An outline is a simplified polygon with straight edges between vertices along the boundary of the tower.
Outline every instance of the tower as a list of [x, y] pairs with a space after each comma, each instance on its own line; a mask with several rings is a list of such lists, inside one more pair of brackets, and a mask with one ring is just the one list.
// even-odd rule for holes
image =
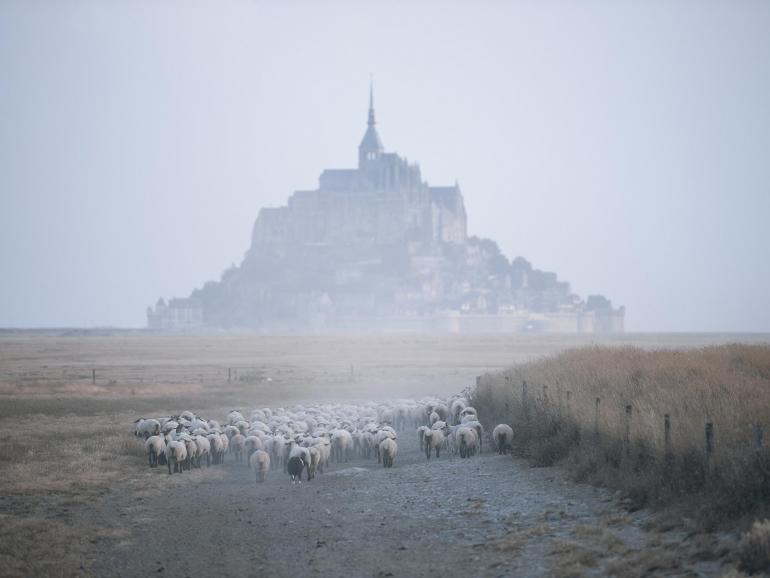
[[364, 168], [368, 162], [376, 161], [384, 151], [384, 148], [375, 127], [376, 123], [373, 102], [373, 85], [370, 83], [370, 97], [367, 126], [367, 130], [359, 146], [359, 169]]

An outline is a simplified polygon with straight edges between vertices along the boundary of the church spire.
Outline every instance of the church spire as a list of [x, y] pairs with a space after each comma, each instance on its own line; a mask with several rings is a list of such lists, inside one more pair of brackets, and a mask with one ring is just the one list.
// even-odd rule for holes
[[367, 126], [372, 127], [376, 124], [373, 100], [373, 82], [370, 78], [370, 97], [369, 102], [368, 121]]
[[365, 167], [369, 161], [375, 161], [385, 150], [375, 127], [376, 123], [375, 117], [373, 95], [373, 83], [370, 79], [370, 92], [367, 128], [364, 136], [359, 146], [359, 168]]

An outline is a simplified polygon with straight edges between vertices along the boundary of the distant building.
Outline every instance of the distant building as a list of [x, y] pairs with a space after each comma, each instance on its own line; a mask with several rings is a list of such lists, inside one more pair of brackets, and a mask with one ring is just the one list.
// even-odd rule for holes
[[147, 312], [148, 324], [148, 328], [153, 329], [165, 330], [180, 329], [191, 329], [203, 327], [203, 310], [201, 304], [198, 300], [189, 298], [185, 299], [175, 298], [169, 300], [168, 305], [162, 297], [156, 304], [155, 308], [148, 307]]
[[373, 95], [370, 90], [367, 128], [359, 146], [357, 168], [323, 170], [316, 189], [295, 191], [285, 206], [261, 209], [253, 227], [251, 245], [242, 263], [225, 271], [220, 281], [213, 281], [194, 291], [190, 299], [174, 299], [148, 310], [148, 325], [153, 328], [176, 329], [200, 327], [249, 328], [263, 332], [382, 331], [496, 332], [622, 332], [625, 309], [614, 309], [606, 298], [592, 295], [586, 302], [570, 292], [568, 283], [557, 280], [556, 274], [535, 269], [521, 256], [509, 262], [493, 240], [468, 237], [465, 206], [459, 185], [431, 186], [423, 180], [419, 166], [385, 150], [376, 127]]

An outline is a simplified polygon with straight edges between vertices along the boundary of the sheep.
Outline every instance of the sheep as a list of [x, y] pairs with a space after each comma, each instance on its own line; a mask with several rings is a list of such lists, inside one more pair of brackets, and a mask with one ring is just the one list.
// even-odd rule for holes
[[234, 425], [238, 421], [244, 420], [243, 415], [239, 411], [235, 410], [231, 410], [227, 415], [226, 420], [229, 425]]
[[292, 457], [288, 459], [287, 470], [293, 485], [297, 483], [301, 484], [301, 475], [305, 465], [301, 457]]
[[347, 462], [349, 457], [349, 453], [352, 448], [352, 437], [349, 432], [343, 429], [337, 429], [332, 434], [332, 442], [334, 450], [335, 461], [339, 462], [343, 461]]
[[256, 481], [258, 483], [264, 483], [266, 475], [270, 468], [270, 455], [265, 451], [261, 449], [258, 449], [250, 456], [249, 461], [250, 468], [255, 469]]
[[198, 447], [196, 443], [193, 438], [186, 434], [179, 439], [184, 443], [187, 454], [186, 458], [184, 461], [184, 469], [189, 470], [192, 468], [193, 463], [197, 456]]
[[224, 428], [224, 434], [229, 438], [227, 439], [232, 439], [232, 437], [238, 434], [240, 434], [240, 430], [236, 427], [233, 425], [229, 425]]
[[459, 427], [456, 434], [461, 458], [468, 458], [475, 454], [478, 447], [478, 437], [476, 431], [470, 427]]
[[159, 421], [155, 419], [147, 419], [141, 418], [136, 421], [135, 434], [138, 437], [143, 437], [145, 440], [152, 436], [159, 435], [161, 431], [161, 425]]
[[464, 427], [468, 427], [473, 428], [476, 432], [478, 440], [478, 448], [480, 454], [483, 450], [483, 446], [482, 442], [484, 430], [480, 422], [476, 421], [468, 421], [463, 424]]
[[220, 434], [216, 433], [212, 433], [207, 436], [207, 438], [210, 444], [210, 452], [213, 463], [216, 465], [223, 463], [225, 447], [222, 441]]
[[429, 424], [431, 427], [435, 423], [440, 420], [440, 416], [437, 412], [433, 411], [429, 416]]
[[427, 430], [424, 435], [425, 450], [427, 459], [429, 460], [431, 455], [431, 450], [435, 449], [436, 458], [440, 457], [440, 449], [444, 442], [444, 434], [439, 430]]
[[196, 464], [200, 469], [202, 457], [205, 456], [206, 460], [207, 467], [210, 467], [211, 444], [209, 440], [206, 436], [202, 435], [197, 435], [193, 437], [193, 438], [197, 446], [197, 451], [196, 456], [197, 462]]
[[424, 451], [424, 436], [427, 431], [429, 431], [429, 428], [424, 425], [417, 428], [418, 441], [420, 446], [420, 451]]
[[324, 437], [316, 439], [314, 446], [319, 452], [319, 456], [318, 471], [323, 474], [324, 468], [328, 467], [328, 463], [331, 456], [331, 445], [329, 439]]
[[[168, 469], [169, 474], [177, 472], [181, 474], [183, 470], [182, 466], [187, 458], [187, 453], [185, 443], [177, 440], [171, 440], [166, 446], [166, 450], [165, 450]], [[173, 467], [173, 472], [172, 471], [172, 465]]]
[[245, 438], [244, 442], [244, 446], [247, 452], [249, 459], [255, 451], [264, 449], [264, 445], [260, 438], [254, 435], [250, 435]]
[[162, 436], [155, 435], [148, 438], [145, 442], [145, 450], [147, 454], [150, 468], [157, 467], [162, 457], [165, 457], [166, 444]]
[[512, 449], [513, 437], [513, 430], [508, 424], [498, 424], [493, 430], [492, 437], [497, 445], [499, 455], [507, 454], [508, 450]]
[[457, 425], [460, 421], [460, 415], [461, 411], [467, 407], [467, 401], [463, 398], [458, 398], [451, 402], [451, 414], [453, 418], [453, 424]]
[[309, 481], [314, 478], [317, 469], [320, 463], [321, 455], [321, 450], [317, 447], [312, 446], [308, 448], [309, 456], [309, 461], [307, 465], [307, 477]]
[[391, 468], [397, 453], [397, 445], [395, 441], [391, 438], [385, 438], [380, 444], [380, 450], [382, 454], [382, 461], [383, 467], [387, 468]]
[[245, 437], [239, 433], [232, 436], [230, 440], [229, 450], [235, 457], [235, 462], [239, 463], [243, 462], [243, 452], [245, 448]]

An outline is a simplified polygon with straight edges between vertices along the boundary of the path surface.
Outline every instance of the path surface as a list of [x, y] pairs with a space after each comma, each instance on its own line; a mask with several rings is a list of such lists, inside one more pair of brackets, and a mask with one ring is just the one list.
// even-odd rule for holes
[[[231, 462], [223, 467], [170, 476], [162, 469], [148, 470], [137, 484], [162, 490], [113, 491], [90, 515], [95, 523], [118, 520], [110, 540], [94, 544], [94, 554], [85, 567], [96, 575], [130, 576], [381, 576], [523, 576], [638, 575], [632, 572], [614, 572], [613, 567], [643, 552], [651, 537], [642, 529], [645, 515], [629, 516], [610, 493], [568, 481], [557, 468], [532, 469], [510, 457], [487, 453], [468, 460], [443, 456], [429, 461], [404, 439], [394, 468], [386, 470], [369, 460], [337, 465], [311, 482], [292, 487], [284, 473], [273, 471], [264, 484], [257, 485], [249, 469]], [[660, 568], [646, 575], [716, 575], [713, 567], [690, 568], [677, 561], [674, 568]]]

